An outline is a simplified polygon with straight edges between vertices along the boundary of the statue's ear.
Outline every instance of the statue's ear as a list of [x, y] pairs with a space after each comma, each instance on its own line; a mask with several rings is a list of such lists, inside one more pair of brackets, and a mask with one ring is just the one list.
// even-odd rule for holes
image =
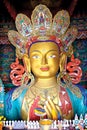
[[25, 71], [30, 73], [31, 72], [30, 59], [27, 54], [24, 54], [23, 58], [24, 68], [25, 66]]
[[66, 71], [66, 68], [67, 56], [65, 53], [61, 53], [60, 56], [60, 63], [59, 64], [60, 68], [60, 72]]

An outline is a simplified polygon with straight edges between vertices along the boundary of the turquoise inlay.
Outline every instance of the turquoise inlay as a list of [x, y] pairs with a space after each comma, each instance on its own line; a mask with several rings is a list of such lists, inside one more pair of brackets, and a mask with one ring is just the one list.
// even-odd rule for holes
[[25, 21], [23, 20], [24, 19], [20, 20], [20, 24], [21, 24]]

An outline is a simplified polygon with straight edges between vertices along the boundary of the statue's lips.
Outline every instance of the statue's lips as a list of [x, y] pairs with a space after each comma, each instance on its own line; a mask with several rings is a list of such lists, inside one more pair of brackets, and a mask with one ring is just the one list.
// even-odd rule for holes
[[49, 67], [41, 67], [40, 69], [43, 71], [48, 71], [49, 69]]

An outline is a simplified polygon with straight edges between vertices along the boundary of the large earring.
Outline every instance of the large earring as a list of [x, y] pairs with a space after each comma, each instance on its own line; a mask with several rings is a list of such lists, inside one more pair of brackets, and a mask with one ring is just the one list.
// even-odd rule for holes
[[32, 86], [34, 83], [34, 77], [32, 73], [30, 72], [25, 72], [22, 77], [21, 82], [23, 86]]
[[67, 87], [68, 85], [68, 87], [72, 84], [69, 74], [65, 71], [63, 71], [59, 73], [57, 77], [57, 83], [63, 86], [63, 87]]
[[65, 87], [66, 86], [70, 86], [71, 84], [71, 80], [69, 75], [66, 71], [66, 69], [67, 57], [66, 53], [62, 53], [60, 56], [60, 64], [59, 62], [60, 67], [60, 71], [57, 77], [57, 83], [60, 84]]
[[29, 59], [27, 54], [26, 53], [23, 57], [23, 61], [25, 69], [25, 73], [23, 75], [22, 80], [21, 78], [22, 85], [31, 86], [34, 84], [34, 77], [32, 73], [31, 72], [30, 59]]

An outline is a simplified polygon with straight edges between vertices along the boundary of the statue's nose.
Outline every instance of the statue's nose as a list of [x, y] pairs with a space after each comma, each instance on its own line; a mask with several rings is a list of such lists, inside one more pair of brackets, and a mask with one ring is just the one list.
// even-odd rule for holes
[[42, 60], [41, 64], [43, 65], [47, 64], [47, 60], [45, 56], [41, 58], [43, 59]]

